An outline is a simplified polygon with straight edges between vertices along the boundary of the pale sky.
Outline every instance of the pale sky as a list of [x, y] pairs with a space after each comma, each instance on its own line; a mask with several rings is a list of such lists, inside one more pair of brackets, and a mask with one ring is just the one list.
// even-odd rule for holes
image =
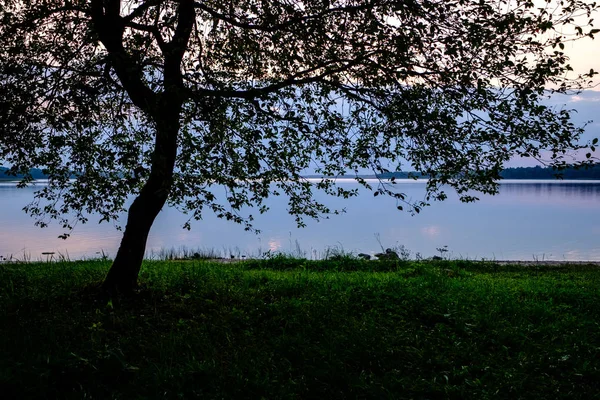
[[[576, 73], [587, 73], [591, 69], [598, 71], [600, 71], [600, 33], [595, 35], [595, 39], [586, 38], [571, 42], [565, 44], [565, 53], [569, 56], [571, 65], [574, 69]], [[600, 28], [600, 14], [598, 17], [597, 28]], [[600, 83], [600, 78], [596, 77], [595, 81]], [[596, 87], [595, 89], [600, 91], [600, 87]]]
[[[564, 43], [565, 47], [564, 52], [570, 59], [570, 63], [576, 73], [568, 77], [573, 78], [579, 74], [588, 73], [591, 68], [600, 72], [600, 32], [596, 34], [594, 39], [587, 37]], [[596, 9], [590, 17], [583, 15], [575, 16], [574, 24], [582, 27], [584, 32], [588, 32], [591, 28], [600, 29], [600, 9]], [[558, 31], [569, 38], [574, 38], [575, 31], [574, 26], [557, 26]], [[551, 1], [547, 5], [545, 0], [535, 0], [537, 7], [547, 7], [550, 9], [555, 9], [557, 0]], [[595, 83], [600, 83], [600, 77], [595, 77]], [[591, 17], [593, 26], [587, 25]], [[600, 91], [600, 85], [594, 89]]]
[[[572, 115], [572, 119], [575, 124], [579, 126], [587, 124], [584, 134], [580, 140], [584, 143], [600, 137], [600, 75], [597, 75], [594, 80], [595, 86], [577, 95], [566, 96], [556, 95], [546, 103], [561, 108], [576, 110]], [[574, 70], [568, 77], [573, 79], [579, 74], [588, 73], [590, 69], [600, 72], [600, 32], [596, 34], [594, 39], [587, 37], [574, 41], [565, 43], [564, 53], [570, 58], [569, 62]], [[525, 166], [537, 164], [533, 159], [515, 158], [508, 163], [508, 166]], [[600, 11], [596, 11], [594, 16], [595, 22], [594, 28], [600, 29]], [[594, 156], [600, 159], [600, 149], [595, 152]], [[582, 22], [587, 22], [587, 17]]]

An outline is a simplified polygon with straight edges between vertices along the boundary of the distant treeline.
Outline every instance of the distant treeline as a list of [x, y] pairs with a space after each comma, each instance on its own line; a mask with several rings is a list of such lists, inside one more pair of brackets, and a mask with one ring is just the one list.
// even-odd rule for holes
[[[10, 175], [7, 173], [9, 169], [5, 167], [0, 167], [0, 181], [14, 181], [22, 179], [24, 175]], [[30, 170], [31, 176], [35, 179], [46, 179], [49, 177], [40, 169], [35, 168]]]
[[[562, 179], [571, 180], [600, 180], [600, 162], [587, 168], [569, 168], [559, 171], [550, 167], [542, 167], [538, 166], [532, 167], [505, 168], [499, 175], [504, 179], [556, 179], [557, 175], [561, 175]], [[393, 177], [396, 179], [406, 179], [413, 178], [426, 179], [427, 175], [414, 171], [412, 172], [391, 172], [375, 175], [381, 179], [389, 179]], [[8, 168], [4, 167], [0, 167], [0, 181], [13, 181], [22, 179], [24, 175], [19, 175], [15, 176], [7, 174]], [[34, 168], [29, 171], [34, 179], [46, 179], [49, 177], [40, 169]], [[311, 175], [306, 178], [318, 178], [321, 176]], [[363, 178], [370, 178], [375, 176], [371, 175], [369, 176], [363, 176]]]
[[[557, 179], [557, 175], [567, 180], [600, 180], [600, 162], [594, 165], [586, 168], [567, 168], [560, 171], [550, 167], [542, 167], [538, 166], [532, 167], [527, 167], [507, 168], [500, 172], [500, 176], [504, 179]], [[389, 179], [393, 177], [397, 179], [418, 178], [427, 178], [427, 175], [416, 172], [388, 172], [390, 173], [378, 174], [377, 177], [383, 179]]]
[[568, 180], [600, 180], [600, 164], [598, 163], [594, 165], [586, 168], [568, 168], [559, 171], [550, 167], [546, 168], [543, 168], [539, 166], [531, 167], [507, 168], [500, 173], [501, 177], [505, 179], [556, 179], [557, 175]]

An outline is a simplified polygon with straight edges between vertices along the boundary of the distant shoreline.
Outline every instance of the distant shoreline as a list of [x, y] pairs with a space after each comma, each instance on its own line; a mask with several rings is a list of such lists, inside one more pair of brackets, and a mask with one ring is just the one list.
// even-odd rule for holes
[[[516, 178], [513, 177], [509, 178], [503, 178], [499, 179], [500, 184], [505, 181], [509, 182], [513, 181], [540, 181], [561, 183], [562, 182], [600, 182], [600, 178], [543, 178]], [[358, 179], [387, 181], [391, 178], [383, 178], [372, 175], [362, 176], [342, 176], [334, 177], [326, 176], [308, 175], [301, 177], [305, 179], [338, 179], [353, 180]], [[412, 178], [395, 178], [396, 181], [424, 182], [428, 180], [427, 176], [414, 179]], [[19, 183], [21, 179], [19, 178], [8, 178], [0, 177], [0, 183]], [[31, 180], [31, 183], [40, 183], [49, 179], [47, 178], [39, 178]]]
[[[573, 181], [600, 181], [600, 177], [584, 178], [539, 178], [523, 177], [519, 178], [513, 177], [508, 178], [500, 178], [498, 182], [507, 181], [524, 181], [528, 180], [533, 181], [554, 181], [558, 182]], [[388, 180], [391, 178], [385, 177], [379, 177], [375, 175], [353, 176], [346, 176], [346, 175], [334, 177], [335, 176], [329, 176], [307, 175], [302, 178], [309, 179], [320, 179], [324, 178], [329, 179], [366, 179], [373, 180], [377, 179], [384, 180]], [[424, 181], [428, 180], [428, 177], [423, 176], [418, 178], [398, 177], [394, 178], [397, 180]]]
[[[500, 181], [505, 180], [535, 180], [558, 181], [587, 180], [587, 181], [600, 180], [600, 163], [596, 163], [586, 168], [569, 168], [559, 171], [549, 167], [524, 167], [506, 168], [500, 172]], [[315, 174], [308, 174], [303, 176], [304, 179], [379, 179], [383, 180], [400, 179], [423, 180], [428, 179], [428, 175], [414, 171], [408, 172], [387, 172], [379, 174], [353, 175], [326, 176]], [[25, 176], [21, 175], [11, 176], [7, 175], [8, 168], [0, 166], [0, 182], [18, 182]], [[30, 175], [34, 180], [47, 179], [49, 178], [45, 170], [35, 168], [30, 170]]]

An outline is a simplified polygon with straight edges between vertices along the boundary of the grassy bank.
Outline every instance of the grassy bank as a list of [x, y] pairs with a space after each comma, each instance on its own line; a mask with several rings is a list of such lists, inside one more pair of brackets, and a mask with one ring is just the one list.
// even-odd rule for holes
[[142, 290], [131, 300], [100, 301], [93, 286], [100, 282], [110, 263], [100, 261], [0, 265], [0, 392], [6, 398], [166, 398], [331, 399], [354, 398], [377, 399], [557, 399], [600, 399], [600, 269], [590, 266], [522, 267], [459, 262], [419, 263], [415, 262], [307, 261], [278, 258], [230, 265], [205, 262], [146, 262], [141, 273]]

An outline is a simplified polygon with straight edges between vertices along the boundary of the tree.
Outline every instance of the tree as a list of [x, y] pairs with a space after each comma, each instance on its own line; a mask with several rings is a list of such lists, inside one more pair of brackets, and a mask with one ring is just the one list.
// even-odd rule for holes
[[[444, 199], [443, 184], [455, 188], [465, 202], [474, 199], [469, 190], [495, 193], [502, 164], [515, 155], [550, 158], [551, 165], [564, 165], [568, 151], [584, 148], [578, 141], [581, 130], [570, 122], [570, 111], [543, 106], [542, 101], [549, 89], [560, 92], [583, 87], [594, 72], [569, 81], [564, 74], [571, 69], [562, 50], [570, 37], [561, 34], [571, 27], [575, 38], [594, 35], [590, 18], [597, 5], [577, 0], [563, 0], [539, 8], [532, 0], [277, 0], [129, 0], [4, 0], [0, 8], [0, 124], [2, 128], [0, 159], [15, 173], [27, 173], [31, 167], [44, 167], [51, 179], [26, 209], [43, 226], [55, 218], [67, 229], [96, 211], [104, 222], [116, 219], [130, 195], [135, 198], [128, 211], [122, 242], [104, 285], [106, 289], [128, 292], [135, 288], [148, 234], [154, 219], [166, 203], [175, 205], [198, 221], [207, 209], [252, 229], [252, 216], [240, 213], [250, 205], [265, 213], [267, 196], [283, 194], [289, 196], [289, 211], [303, 224], [302, 216], [316, 217], [335, 211], [312, 199], [314, 189], [338, 196], [356, 196], [326, 178], [313, 185], [301, 176], [307, 171], [330, 176], [399, 170], [405, 165], [429, 176], [428, 199]], [[402, 204], [404, 196], [385, 182], [375, 187], [357, 177], [362, 185], [378, 194], [393, 195]], [[224, 199], [213, 194], [215, 186], [227, 189]], [[575, 26], [575, 15], [582, 15], [585, 23]], [[422, 204], [408, 204], [408, 209], [418, 211]]]

